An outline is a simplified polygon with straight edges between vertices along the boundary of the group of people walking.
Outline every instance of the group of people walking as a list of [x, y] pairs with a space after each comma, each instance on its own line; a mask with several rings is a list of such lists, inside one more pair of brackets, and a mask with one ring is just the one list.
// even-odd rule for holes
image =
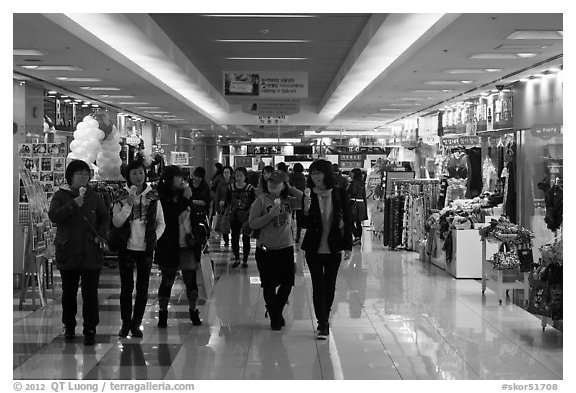
[[[317, 339], [326, 339], [329, 335], [329, 317], [334, 297], [337, 274], [342, 257], [350, 258], [353, 243], [352, 232], [357, 239], [361, 236], [353, 216], [355, 201], [363, 198], [354, 178], [350, 187], [341, 183], [330, 162], [318, 159], [310, 165], [308, 178], [304, 177], [302, 164], [296, 164], [290, 177], [286, 166], [264, 167], [257, 187], [247, 182], [248, 172], [244, 167], [217, 166], [217, 172], [209, 185], [205, 179], [205, 170], [199, 166], [193, 171], [189, 185], [182, 169], [176, 166], [166, 166], [156, 188], [147, 184], [145, 165], [139, 161], [131, 161], [125, 169], [126, 186], [116, 193], [110, 209], [100, 194], [89, 187], [90, 167], [77, 159], [68, 165], [65, 176], [67, 184], [54, 194], [48, 216], [58, 226], [55, 240], [56, 262], [62, 278], [62, 302], [65, 339], [72, 340], [75, 336], [77, 305], [76, 300], [79, 284], [82, 288], [84, 345], [94, 345], [98, 321], [98, 288], [105, 243], [117, 252], [121, 285], [120, 302], [121, 325], [119, 337], [143, 337], [142, 323], [149, 294], [149, 280], [152, 264], [157, 264], [161, 273], [161, 281], [158, 291], [158, 328], [168, 327], [168, 309], [171, 291], [179, 270], [185, 285], [191, 323], [196, 326], [203, 324], [197, 306], [199, 293], [196, 276], [210, 231], [208, 217], [217, 215], [229, 219], [230, 235], [223, 233], [224, 248], [232, 242], [232, 268], [247, 267], [252, 237], [256, 238], [255, 256], [271, 330], [281, 330], [285, 325], [283, 311], [293, 287], [295, 274], [294, 247], [300, 241], [302, 229], [306, 230], [301, 244], [312, 278], [314, 308], [318, 324]], [[294, 218], [297, 224], [296, 241], [293, 236], [292, 225]], [[240, 259], [240, 239], [242, 239], [242, 259]]]

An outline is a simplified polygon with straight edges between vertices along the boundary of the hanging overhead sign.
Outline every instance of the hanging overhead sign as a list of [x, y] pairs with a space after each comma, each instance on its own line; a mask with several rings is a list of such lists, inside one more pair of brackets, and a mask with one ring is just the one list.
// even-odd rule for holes
[[242, 106], [242, 111], [245, 113], [261, 116], [269, 116], [274, 117], [292, 115], [300, 112], [300, 101], [294, 100], [262, 100], [252, 100], [244, 102]]
[[286, 116], [274, 116], [276, 117], [268, 116], [258, 116], [259, 121], [261, 125], [284, 125], [288, 123]]
[[231, 97], [241, 97], [251, 98], [256, 97], [270, 99], [283, 99], [308, 98], [308, 72], [289, 72], [275, 71], [271, 72], [263, 71], [224, 71], [224, 96]]
[[189, 162], [189, 156], [188, 152], [176, 152], [172, 151], [174, 152], [170, 152], [170, 165], [187, 166], [188, 166]]

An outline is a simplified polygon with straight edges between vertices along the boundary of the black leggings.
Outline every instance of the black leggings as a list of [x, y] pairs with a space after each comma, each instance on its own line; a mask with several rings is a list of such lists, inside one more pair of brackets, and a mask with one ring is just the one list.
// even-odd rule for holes
[[[172, 288], [177, 274], [178, 269], [172, 268], [160, 267], [162, 278], [158, 292], [159, 310], [167, 310]], [[182, 276], [186, 289], [186, 293], [189, 303], [189, 307], [192, 311], [196, 309], [198, 297], [198, 285], [196, 279], [197, 270], [182, 270]]]
[[243, 261], [247, 262], [249, 255], [251, 247], [250, 242], [250, 235], [243, 233], [244, 222], [240, 222], [235, 220], [231, 220], [231, 234], [232, 248], [234, 256], [237, 260], [240, 259], [240, 244], [239, 246], [240, 237], [242, 234], [243, 250]]
[[341, 253], [331, 254], [324, 254], [306, 253], [306, 261], [310, 271], [313, 289], [313, 301], [315, 313], [319, 325], [327, 325], [335, 294], [336, 281], [341, 260]]

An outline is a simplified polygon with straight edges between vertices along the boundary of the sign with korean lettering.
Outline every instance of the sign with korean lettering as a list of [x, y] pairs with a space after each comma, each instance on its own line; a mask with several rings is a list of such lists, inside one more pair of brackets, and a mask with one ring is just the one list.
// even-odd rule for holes
[[300, 101], [296, 100], [264, 100], [261, 99], [257, 100], [252, 100], [244, 102], [242, 106], [242, 111], [245, 113], [261, 116], [268, 116], [275, 117], [292, 115], [300, 112]]
[[189, 163], [189, 156], [188, 152], [171, 152], [170, 155], [170, 165], [187, 166]]
[[250, 98], [283, 99], [308, 98], [308, 72], [260, 71], [224, 71], [224, 96], [243, 97]]
[[363, 156], [362, 154], [340, 154], [339, 157], [339, 164], [342, 170], [343, 169], [347, 169], [362, 168], [364, 163]]
[[259, 123], [262, 125], [284, 125], [288, 123], [286, 116], [279, 116], [275, 117], [269, 116], [258, 116]]
[[459, 137], [446, 137], [442, 138], [442, 143], [443, 145], [448, 147], [453, 146], [464, 146], [479, 145], [480, 143], [480, 137], [476, 136], [463, 136]]
[[562, 132], [562, 125], [558, 124], [549, 124], [547, 125], [535, 125], [531, 128], [531, 132], [533, 136], [541, 139], [546, 140], [550, 139], [555, 136], [559, 136]]

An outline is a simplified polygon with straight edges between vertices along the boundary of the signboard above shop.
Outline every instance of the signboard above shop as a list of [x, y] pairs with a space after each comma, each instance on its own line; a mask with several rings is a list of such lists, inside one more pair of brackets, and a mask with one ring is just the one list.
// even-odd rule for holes
[[308, 72], [302, 72], [262, 71], [225, 71], [223, 77], [224, 96], [228, 97], [249, 98], [280, 99], [296, 99], [308, 97]]
[[458, 137], [442, 137], [442, 144], [449, 147], [452, 146], [473, 146], [480, 145], [480, 136], [462, 136]]
[[558, 124], [548, 124], [546, 125], [535, 125], [531, 128], [531, 132], [533, 136], [544, 140], [548, 140], [554, 137], [562, 134], [562, 125]]
[[294, 100], [262, 100], [252, 100], [244, 102], [242, 106], [242, 111], [245, 113], [261, 116], [268, 116], [275, 117], [292, 115], [300, 112], [300, 101]]

